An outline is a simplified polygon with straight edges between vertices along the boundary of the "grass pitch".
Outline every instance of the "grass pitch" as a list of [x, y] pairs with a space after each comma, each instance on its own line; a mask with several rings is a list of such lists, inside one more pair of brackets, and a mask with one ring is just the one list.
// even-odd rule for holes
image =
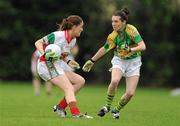
[[[86, 112], [90, 115], [94, 117], [94, 119], [71, 119], [68, 109], [68, 118], [61, 118], [57, 116], [57, 114], [52, 111], [52, 106], [58, 103], [59, 99], [63, 97], [63, 92], [57, 89], [58, 88], [53, 87], [52, 95], [48, 96], [45, 93], [43, 85], [42, 88], [41, 93], [38, 97], [33, 94], [33, 89], [31, 83], [27, 82], [0, 82], [0, 126], [176, 126], [180, 125], [180, 96], [173, 97], [169, 95], [170, 90], [166, 89], [146, 88], [137, 88], [136, 94], [128, 105], [121, 111], [121, 115], [119, 120], [113, 120], [109, 112], [105, 117], [101, 118], [97, 116], [97, 112], [101, 106], [105, 104], [105, 97], [107, 86], [98, 86], [98, 84], [86, 85], [79, 93], [77, 97], [79, 107], [82, 113]], [[113, 103], [113, 107], [115, 105], [122, 94], [124, 90], [124, 87], [118, 89], [118, 91]]]

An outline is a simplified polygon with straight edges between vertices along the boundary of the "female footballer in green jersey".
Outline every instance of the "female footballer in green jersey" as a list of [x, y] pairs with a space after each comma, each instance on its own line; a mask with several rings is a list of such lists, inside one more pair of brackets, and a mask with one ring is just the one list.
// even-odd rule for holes
[[134, 94], [139, 80], [141, 63], [141, 51], [145, 50], [146, 48], [145, 44], [143, 40], [137, 30], [133, 25], [127, 24], [129, 11], [126, 7], [122, 9], [117, 11], [112, 15], [112, 23], [113, 31], [107, 38], [107, 40], [103, 47], [101, 47], [93, 57], [84, 64], [83, 69], [85, 72], [89, 72], [96, 61], [104, 55], [110, 50], [113, 49], [114, 51], [114, 56], [112, 60], [111, 61], [112, 65], [111, 72], [111, 81], [108, 88], [107, 95], [106, 104], [102, 107], [98, 113], [98, 116], [103, 117], [106, 113], [110, 111], [110, 108], [118, 85], [120, 81], [123, 76], [126, 78], [126, 90], [125, 92], [120, 99], [117, 105], [113, 108], [111, 112], [113, 116], [113, 118], [118, 119], [120, 110], [128, 103]]

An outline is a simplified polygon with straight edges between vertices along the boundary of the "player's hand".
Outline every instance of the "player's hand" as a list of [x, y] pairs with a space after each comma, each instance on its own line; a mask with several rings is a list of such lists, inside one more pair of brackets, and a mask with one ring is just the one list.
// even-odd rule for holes
[[53, 52], [50, 51], [50, 52], [43, 53], [45, 54], [43, 55], [46, 60], [50, 61], [54, 61], [58, 59], [60, 57], [58, 55]]
[[95, 64], [90, 60], [86, 61], [86, 62], [83, 67], [84, 68], [82, 68], [84, 72], [89, 72], [93, 66]]
[[131, 48], [130, 47], [126, 45], [122, 45], [118, 50], [117, 48], [118, 55], [122, 58], [124, 59], [128, 57], [131, 53]]
[[131, 48], [127, 45], [125, 44], [121, 46], [121, 50], [122, 49], [128, 52], [131, 52]]
[[67, 63], [71, 68], [76, 69], [80, 69], [80, 65], [75, 61], [73, 60], [69, 60]]

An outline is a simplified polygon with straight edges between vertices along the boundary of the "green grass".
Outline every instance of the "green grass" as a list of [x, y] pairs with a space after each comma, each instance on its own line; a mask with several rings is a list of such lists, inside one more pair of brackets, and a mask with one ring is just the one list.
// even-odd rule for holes
[[[61, 118], [57, 116], [57, 114], [52, 111], [52, 106], [57, 103], [59, 99], [63, 97], [63, 93], [54, 87], [53, 91], [51, 96], [47, 96], [44, 91], [44, 89], [42, 86], [41, 95], [39, 96], [34, 96], [33, 91], [32, 85], [30, 83], [6, 82], [0, 82], [0, 126], [176, 126], [180, 125], [180, 96], [174, 97], [169, 95], [169, 89], [144, 88], [137, 88], [136, 94], [132, 100], [121, 112], [121, 116], [119, 120], [112, 119], [110, 112], [103, 118], [96, 116], [98, 109], [104, 104], [107, 86], [95, 86], [95, 84], [92, 86], [86, 85], [80, 92], [77, 98], [78, 102], [81, 112], [88, 112], [88, 114], [94, 116], [94, 119], [73, 119], [69, 117], [65, 118]], [[124, 88], [119, 88], [113, 104], [114, 105], [117, 103], [118, 99], [124, 90]]]

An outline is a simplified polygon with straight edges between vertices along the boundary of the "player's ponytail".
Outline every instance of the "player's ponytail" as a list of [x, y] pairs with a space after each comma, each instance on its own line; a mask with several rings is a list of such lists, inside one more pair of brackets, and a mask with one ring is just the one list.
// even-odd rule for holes
[[59, 25], [59, 30], [63, 31], [66, 30], [70, 30], [74, 25], [78, 26], [79, 25], [83, 22], [82, 18], [77, 15], [72, 15], [68, 17], [63, 19], [61, 23], [57, 25]]
[[121, 17], [121, 21], [125, 21], [124, 20], [128, 21], [128, 16], [130, 12], [129, 11], [127, 8], [122, 8], [124, 9], [118, 10], [114, 13], [114, 16], [120, 16]]
[[122, 13], [123, 11], [125, 15], [128, 16], [130, 12], [129, 11], [127, 8], [125, 8], [121, 9]]

